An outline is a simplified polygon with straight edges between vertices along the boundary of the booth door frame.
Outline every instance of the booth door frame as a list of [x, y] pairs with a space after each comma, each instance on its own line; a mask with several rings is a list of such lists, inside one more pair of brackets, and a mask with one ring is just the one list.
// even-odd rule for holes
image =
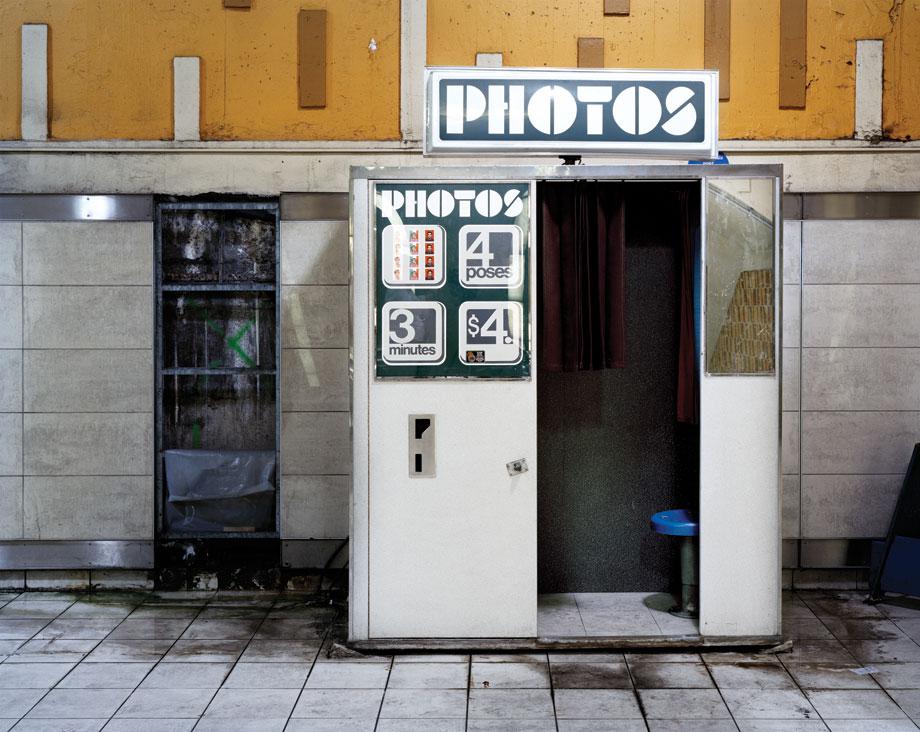
[[[350, 503], [349, 594], [349, 641], [367, 648], [376, 645], [369, 633], [369, 526], [368, 473], [370, 456], [368, 411], [370, 368], [373, 344], [373, 305], [368, 288], [373, 209], [369, 198], [375, 181], [562, 181], [569, 180], [701, 182], [702, 323], [706, 319], [707, 178], [772, 178], [774, 190], [774, 327], [775, 371], [769, 375], [710, 375], [700, 368], [701, 428], [700, 539], [700, 633], [706, 641], [744, 642], [780, 637], [781, 616], [781, 489], [780, 446], [782, 282], [782, 165], [694, 165], [652, 164], [648, 165], [508, 166], [471, 165], [379, 168], [352, 167], [350, 176], [351, 326], [353, 476]], [[424, 648], [427, 639], [417, 637], [400, 642], [390, 639], [377, 645]], [[744, 440], [751, 440], [763, 454], [755, 461], [744, 459]], [[704, 326], [698, 347], [702, 366], [708, 351]], [[751, 429], [751, 412], [765, 415], [759, 429]], [[726, 419], [726, 409], [736, 408], [733, 418]], [[535, 311], [530, 320], [536, 334]], [[532, 340], [533, 358], [539, 344]], [[476, 639], [480, 646], [489, 639]]]

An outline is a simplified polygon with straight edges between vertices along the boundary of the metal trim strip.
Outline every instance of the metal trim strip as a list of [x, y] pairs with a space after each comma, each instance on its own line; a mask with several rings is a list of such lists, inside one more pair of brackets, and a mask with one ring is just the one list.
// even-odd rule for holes
[[154, 567], [154, 541], [116, 541], [101, 540], [93, 541], [0, 541], [0, 570], [67, 570], [90, 569], [149, 569]]
[[324, 192], [320, 193], [282, 193], [280, 199], [281, 221], [347, 221], [349, 214], [349, 198], [347, 193]]
[[875, 193], [802, 193], [803, 203], [802, 218], [807, 219], [920, 219], [920, 192], [877, 192]]
[[9, 194], [0, 196], [0, 220], [33, 221], [153, 221], [153, 195], [69, 195], [47, 194]]

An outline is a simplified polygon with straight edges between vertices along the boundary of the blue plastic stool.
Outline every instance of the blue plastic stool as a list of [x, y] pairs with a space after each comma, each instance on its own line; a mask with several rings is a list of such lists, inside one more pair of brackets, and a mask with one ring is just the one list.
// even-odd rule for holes
[[681, 605], [671, 609], [670, 613], [676, 616], [692, 618], [698, 616], [698, 591], [696, 549], [695, 537], [699, 535], [699, 524], [687, 509], [675, 509], [655, 513], [651, 518], [651, 527], [655, 532], [663, 535], [680, 537], [681, 571], [682, 590]]

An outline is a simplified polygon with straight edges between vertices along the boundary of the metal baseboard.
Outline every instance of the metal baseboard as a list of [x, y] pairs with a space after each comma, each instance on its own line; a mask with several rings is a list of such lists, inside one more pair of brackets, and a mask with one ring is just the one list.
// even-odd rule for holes
[[154, 567], [154, 541], [2, 541], [0, 545], [0, 570], [74, 570], [97, 569], [149, 569]]
[[289, 539], [281, 541], [281, 555], [282, 567], [286, 569], [317, 569], [327, 567], [337, 569], [344, 568], [347, 564], [348, 558], [347, 539], [311, 539], [293, 540]]
[[761, 636], [678, 636], [625, 636], [511, 638], [377, 639], [348, 641], [348, 646], [359, 651], [389, 653], [396, 651], [414, 652], [423, 651], [445, 652], [450, 651], [474, 652], [556, 650], [627, 650], [655, 650], [678, 649], [689, 651], [695, 649], [724, 649], [763, 648], [775, 646], [784, 641], [781, 635]]
[[854, 569], [867, 568], [870, 563], [871, 545], [872, 539], [802, 539], [799, 560], [799, 567], [810, 569]]

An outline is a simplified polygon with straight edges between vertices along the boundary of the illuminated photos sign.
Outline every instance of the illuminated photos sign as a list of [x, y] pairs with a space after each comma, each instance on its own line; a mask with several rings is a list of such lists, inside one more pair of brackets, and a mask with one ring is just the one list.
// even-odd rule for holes
[[505, 155], [512, 151], [563, 154], [606, 153], [703, 158], [717, 158], [718, 73], [709, 71], [565, 70], [475, 68], [434, 68], [426, 70], [426, 128], [425, 153], [493, 152]]

